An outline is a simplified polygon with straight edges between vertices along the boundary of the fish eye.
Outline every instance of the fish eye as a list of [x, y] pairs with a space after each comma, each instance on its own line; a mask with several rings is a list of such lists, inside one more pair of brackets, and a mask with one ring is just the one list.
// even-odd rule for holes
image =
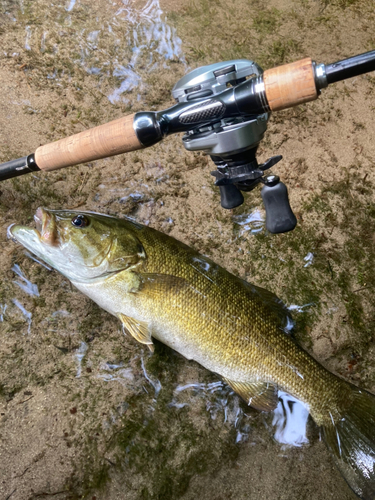
[[89, 224], [89, 219], [84, 215], [78, 215], [74, 217], [73, 217], [71, 221], [74, 226], [78, 228], [83, 228], [88, 226]]

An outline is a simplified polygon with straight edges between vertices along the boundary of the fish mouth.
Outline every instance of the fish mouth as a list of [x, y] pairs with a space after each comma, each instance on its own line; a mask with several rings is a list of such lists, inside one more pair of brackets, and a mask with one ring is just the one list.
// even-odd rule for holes
[[43, 232], [42, 231], [43, 223], [43, 212], [45, 212], [45, 210], [40, 207], [36, 210], [36, 212], [34, 216], [34, 220], [36, 224], [36, 228], [39, 233]]
[[37, 242], [50, 246], [58, 246], [59, 240], [55, 218], [53, 214], [49, 213], [46, 209], [39, 207], [36, 211], [34, 218], [36, 229], [35, 229], [14, 224], [10, 225], [7, 230], [7, 234], [8, 238], [15, 242], [23, 244], [28, 247], [27, 242]]
[[34, 219], [36, 226], [36, 230], [39, 234], [41, 240], [46, 244], [53, 246], [58, 246], [58, 237], [55, 217], [44, 208], [40, 207], [35, 212]]
[[8, 225], [7, 232], [7, 238], [11, 240], [15, 243], [18, 243], [18, 241], [15, 237], [12, 231], [12, 229], [17, 225], [14, 223], [9, 226]]

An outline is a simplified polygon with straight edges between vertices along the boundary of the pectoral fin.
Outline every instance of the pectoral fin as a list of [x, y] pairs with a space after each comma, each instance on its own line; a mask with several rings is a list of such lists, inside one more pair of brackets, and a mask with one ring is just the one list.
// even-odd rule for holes
[[147, 345], [151, 352], [154, 352], [154, 345], [152, 341], [151, 335], [149, 331], [147, 323], [140, 321], [138, 321], [130, 317], [126, 316], [119, 312], [118, 316], [122, 323], [125, 329], [138, 341], [143, 344]]
[[251, 383], [247, 383], [232, 381], [223, 377], [224, 381], [251, 406], [261, 411], [272, 411], [278, 406], [278, 397], [276, 387], [272, 384], [261, 382]]

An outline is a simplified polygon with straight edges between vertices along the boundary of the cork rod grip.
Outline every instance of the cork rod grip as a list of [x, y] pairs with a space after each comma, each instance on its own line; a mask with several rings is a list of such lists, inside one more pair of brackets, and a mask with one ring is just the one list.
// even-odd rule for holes
[[265, 88], [265, 92], [271, 111], [282, 110], [306, 102], [316, 99], [318, 95], [315, 82], [313, 64], [311, 58], [306, 58], [289, 64], [266, 70], [263, 75], [263, 79]]
[[133, 127], [134, 113], [97, 127], [82, 132], [77, 134], [40, 147], [35, 151], [35, 159], [36, 163], [41, 170], [49, 171], [77, 164], [123, 153], [143, 148], [143, 146], [139, 140]]

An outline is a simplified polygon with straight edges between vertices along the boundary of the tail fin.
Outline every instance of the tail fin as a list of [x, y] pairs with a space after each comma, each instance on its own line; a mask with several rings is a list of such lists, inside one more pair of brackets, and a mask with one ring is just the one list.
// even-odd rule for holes
[[365, 500], [375, 500], [375, 396], [365, 391], [352, 386], [353, 394], [353, 402], [343, 417], [338, 422], [322, 426], [324, 438], [338, 468], [349, 485], [358, 496]]

